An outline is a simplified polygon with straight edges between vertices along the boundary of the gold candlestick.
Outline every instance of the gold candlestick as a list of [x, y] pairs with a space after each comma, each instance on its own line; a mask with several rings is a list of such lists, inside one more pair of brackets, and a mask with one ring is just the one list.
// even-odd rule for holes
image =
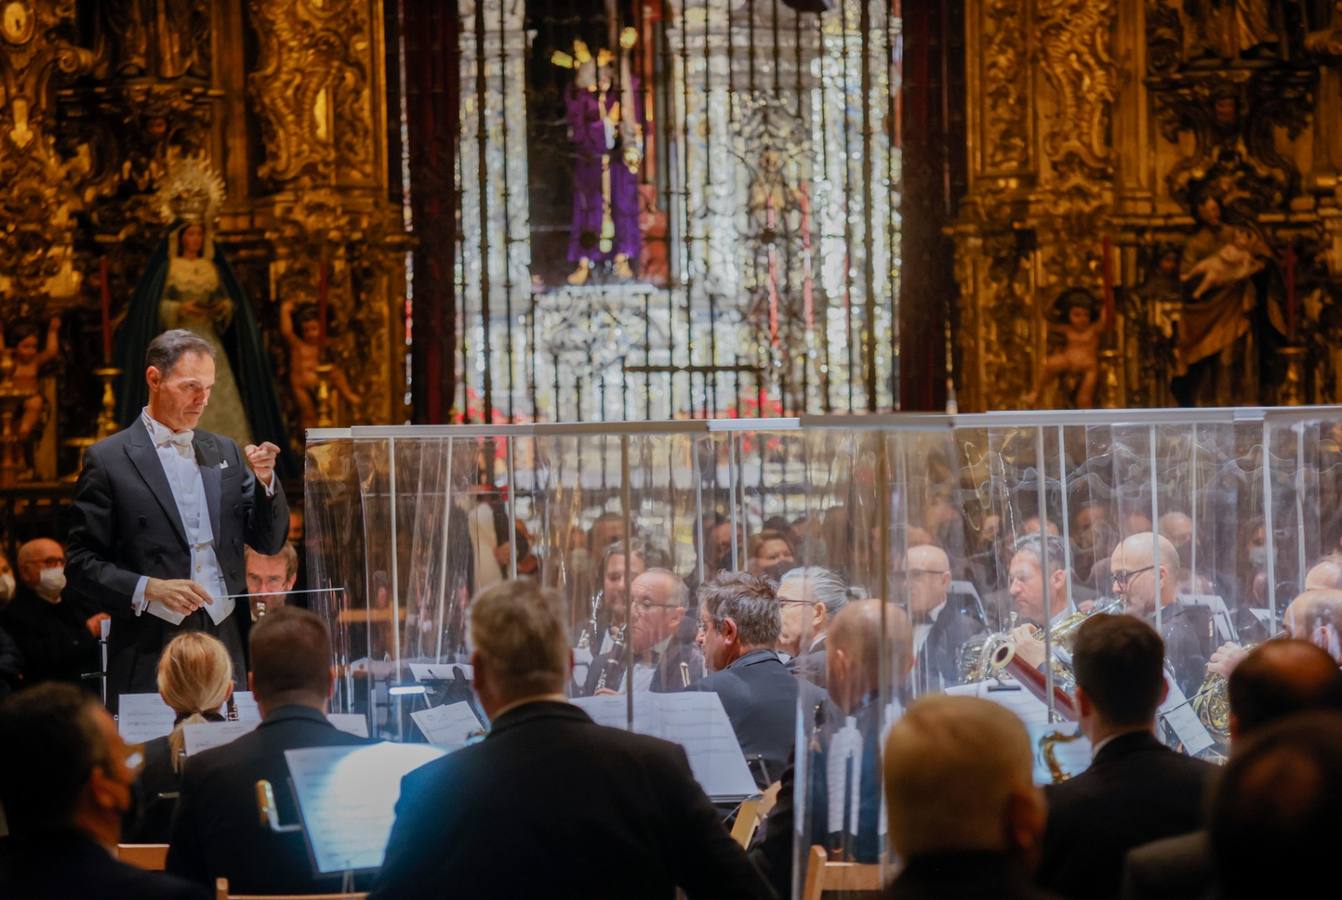
[[330, 380], [333, 367], [330, 363], [322, 363], [316, 366], [316, 373], [318, 381], [316, 391], [317, 415], [317, 426], [323, 428], [335, 427]]
[[1100, 352], [1098, 361], [1099, 367], [1099, 391], [1098, 404], [1100, 408], [1111, 409], [1121, 408], [1123, 404], [1121, 372], [1121, 362], [1118, 351], [1114, 349], [1105, 349]]
[[94, 370], [94, 374], [101, 379], [103, 383], [101, 407], [97, 423], [96, 438], [102, 439], [114, 434], [118, 429], [118, 424], [116, 418], [116, 399], [113, 385], [116, 379], [122, 374], [122, 370], [114, 367], [106, 366]]
[[1285, 346], [1279, 350], [1285, 361], [1285, 369], [1282, 383], [1278, 390], [1278, 404], [1285, 406], [1299, 406], [1304, 404], [1305, 348], [1298, 346]]

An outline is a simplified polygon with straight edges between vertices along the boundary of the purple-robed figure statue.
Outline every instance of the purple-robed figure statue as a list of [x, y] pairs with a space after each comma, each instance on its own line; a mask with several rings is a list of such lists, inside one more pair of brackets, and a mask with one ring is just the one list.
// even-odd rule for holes
[[[611, 260], [614, 277], [621, 279], [633, 278], [632, 261], [637, 260], [642, 248], [638, 219], [637, 169], [641, 159], [642, 105], [636, 78], [617, 91], [609, 65], [592, 66], [591, 62], [579, 67], [574, 81], [566, 90], [567, 118], [574, 150], [572, 223], [567, 258], [576, 267], [568, 278], [569, 285], [586, 284], [594, 264]], [[621, 102], [622, 94], [634, 109], [625, 109]]]

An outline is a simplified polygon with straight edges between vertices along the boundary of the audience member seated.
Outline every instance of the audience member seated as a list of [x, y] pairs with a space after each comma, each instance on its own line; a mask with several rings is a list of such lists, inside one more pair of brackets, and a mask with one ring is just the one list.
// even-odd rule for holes
[[1329, 897], [1337, 887], [1332, 865], [1342, 841], [1342, 817], [1338, 816], [1342, 795], [1342, 714], [1335, 712], [1312, 712], [1290, 716], [1258, 731], [1236, 750], [1220, 778], [1210, 810], [1210, 835], [1219, 895], [1221, 899]]
[[52, 680], [63, 681], [96, 693], [98, 689], [97, 675], [101, 671], [100, 636], [101, 623], [109, 618], [107, 614], [87, 608], [81, 599], [65, 591], [64, 550], [58, 542], [47, 539], [36, 539], [23, 544], [18, 551], [19, 582], [12, 601], [0, 614], [0, 622], [13, 638], [22, 654], [24, 684], [31, 685]]
[[786, 666], [793, 674], [803, 677], [823, 688], [825, 684], [827, 631], [831, 621], [850, 599], [849, 589], [840, 577], [831, 570], [816, 566], [794, 568], [785, 573], [780, 581], [777, 594], [781, 615], [781, 628], [778, 649], [790, 656]]
[[[1166, 538], [1147, 531], [1131, 535], [1120, 543], [1111, 556], [1111, 578], [1114, 591], [1124, 602], [1124, 612], [1144, 619], [1153, 626], [1157, 625], [1157, 580], [1159, 584], [1159, 631], [1165, 645], [1175, 682], [1186, 697], [1193, 697], [1205, 678], [1205, 668], [1210, 656], [1210, 647], [1204, 647], [1204, 640], [1209, 640], [1210, 631], [1205, 610], [1179, 605], [1176, 600], [1181, 563], [1173, 544]], [[1157, 544], [1160, 558], [1157, 564]]]
[[[668, 692], [683, 690], [704, 676], [703, 656], [684, 626], [689, 594], [684, 581], [672, 571], [654, 567], [635, 578], [631, 586], [630, 623], [627, 639], [634, 658], [634, 690]], [[588, 675], [584, 693], [618, 692], [624, 684], [627, 667], [624, 646], [593, 660]]]
[[769, 581], [744, 573], [721, 573], [699, 589], [699, 636], [706, 664], [712, 673], [691, 689], [718, 693], [747, 760], [758, 758], [757, 780], [763, 786], [779, 778], [793, 751], [799, 699], [804, 709], [811, 711], [823, 701], [824, 693], [812, 683], [791, 676], [775, 650], [781, 626], [780, 609]]
[[1093, 762], [1086, 771], [1068, 781], [1046, 787], [1050, 816], [1038, 875], [1040, 884], [1069, 898], [1109, 898], [1117, 896], [1124, 857], [1131, 848], [1156, 839], [1193, 830], [1202, 823], [1204, 789], [1214, 769], [1209, 764], [1178, 753], [1161, 744], [1154, 735], [1155, 715], [1168, 690], [1163, 669], [1164, 646], [1157, 632], [1134, 616], [1095, 614], [1081, 625], [1074, 640], [1072, 660], [1076, 678], [1075, 698], [1081, 729], [1093, 748]]
[[98, 900], [206, 900], [214, 893], [175, 877], [145, 871], [115, 860], [123, 814], [129, 809], [134, 774], [128, 762], [129, 750], [119, 736], [115, 722], [91, 695], [68, 684], [50, 683], [23, 692], [0, 704], [0, 804], [4, 809], [9, 837], [0, 866], [0, 897], [27, 900], [70, 900], [77, 897]]
[[951, 578], [949, 559], [941, 548], [927, 543], [909, 547], [904, 575], [907, 583], [908, 607], [914, 630], [914, 688], [918, 694], [940, 691], [963, 681], [959, 659], [961, 646], [984, 631], [984, 626], [972, 618], [947, 607]]
[[1045, 826], [1046, 809], [1039, 791], [1032, 783], [1033, 754], [1029, 737], [1018, 717], [996, 703], [973, 697], [936, 695], [918, 699], [891, 729], [885, 743], [884, 781], [890, 844], [904, 866], [887, 896], [896, 900], [941, 900], [945, 898], [1000, 898], [1004, 900], [1041, 900], [1051, 897], [1030, 883], [1030, 872]]
[[[784, 770], [776, 804], [766, 820], [763, 836], [751, 849], [751, 857], [782, 897], [791, 893], [794, 829], [810, 835], [810, 843], [822, 845], [831, 853], [860, 862], [875, 862], [881, 854], [883, 826], [881, 816], [880, 737], [900, 713], [895, 684], [904, 680], [912, 666], [911, 627], [906, 611], [876, 599], [853, 600], [840, 610], [829, 627], [828, 680], [829, 703], [822, 722], [807, 723], [809, 755], [807, 766], [810, 823], [799, 828], [795, 825], [795, 765]], [[861, 766], [855, 795], [843, 796], [846, 783], [829, 783], [829, 757], [837, 735], [842, 744], [861, 754]], [[856, 833], [844, 813], [851, 811], [854, 799], [857, 804]], [[886, 677], [896, 683], [882, 684], [882, 662], [887, 660]], [[839, 811], [833, 821], [829, 810]]]
[[[1232, 758], [1242, 743], [1265, 727], [1300, 712], [1327, 711], [1342, 713], [1342, 673], [1327, 652], [1307, 642], [1299, 640], [1272, 640], [1254, 649], [1235, 667], [1228, 680]], [[1125, 900], [1153, 900], [1204, 897], [1212, 886], [1214, 875], [1209, 836], [1206, 829], [1145, 844], [1128, 852], [1122, 894]]]
[[11, 603], [16, 592], [17, 584], [13, 570], [7, 556], [0, 551], [0, 612]]
[[217, 639], [202, 632], [185, 632], [174, 637], [165, 647], [157, 668], [158, 691], [163, 700], [176, 714], [171, 734], [146, 742], [143, 749], [143, 766], [135, 782], [135, 803], [125, 829], [125, 840], [130, 843], [168, 843], [170, 824], [179, 791], [185, 751], [185, 725], [225, 720], [219, 711], [234, 691], [232, 662], [226, 647]]
[[316, 879], [301, 833], [274, 833], [259, 822], [255, 786], [259, 779], [271, 781], [282, 823], [297, 822], [297, 813], [289, 790], [284, 750], [367, 742], [337, 729], [324, 716], [334, 682], [329, 633], [322, 619], [312, 612], [288, 606], [264, 617], [251, 631], [250, 642], [252, 669], [248, 679], [263, 720], [256, 730], [224, 746], [201, 752], [188, 760], [183, 773], [178, 807], [172, 824], [167, 869], [204, 885], [213, 885], [216, 878], [227, 877], [231, 890], [240, 893], [334, 892], [340, 888], [340, 879]]
[[246, 546], [245, 560], [247, 588], [251, 598], [251, 618], [253, 622], [285, 605], [298, 577], [298, 556], [293, 544], [286, 542], [278, 553], [271, 555], [262, 554]]
[[748, 545], [748, 555], [747, 566], [750, 574], [762, 577], [766, 576], [774, 578], [796, 565], [795, 555], [787, 535], [780, 531], [765, 530], [751, 536]]
[[715, 809], [693, 778], [684, 749], [664, 741], [594, 724], [584, 712], [564, 701], [570, 658], [561, 600], [530, 581], [510, 581], [483, 591], [469, 606], [474, 689], [492, 724], [486, 739], [431, 763], [405, 776], [385, 860], [373, 892], [373, 898], [500, 897], [671, 898], [678, 886], [690, 897], [768, 898], [772, 893], [720, 823]]

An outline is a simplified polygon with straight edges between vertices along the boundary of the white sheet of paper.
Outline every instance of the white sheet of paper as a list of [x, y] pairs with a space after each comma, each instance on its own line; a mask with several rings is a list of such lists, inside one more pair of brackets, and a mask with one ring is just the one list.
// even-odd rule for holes
[[248, 691], [234, 691], [233, 698], [239, 721], [249, 721], [260, 722], [261, 716], [254, 695]]
[[334, 746], [285, 751], [285, 755], [308, 843], [318, 873], [326, 874], [373, 869], [381, 865], [392, 825], [402, 777], [412, 770], [443, 755], [443, 750], [424, 744], [397, 744], [385, 742], [367, 746]]
[[[680, 693], [635, 693], [633, 731], [678, 743], [685, 749], [695, 778], [710, 797], [732, 798], [753, 796], [758, 791], [733, 729], [717, 694], [710, 692], [684, 692]], [[599, 724], [627, 729], [627, 699], [624, 695], [576, 698], [574, 702]]]
[[1191, 755], [1195, 755], [1215, 745], [1215, 740], [1198, 717], [1192, 703], [1188, 702], [1180, 688], [1171, 678], [1167, 678], [1168, 692], [1165, 703], [1158, 709], [1158, 718], [1168, 724], [1185, 747], [1185, 752]]
[[189, 757], [199, 752], [230, 743], [237, 738], [254, 730], [259, 724], [259, 720], [240, 720], [236, 721], [198, 723], [185, 725], [183, 729], [185, 753]]
[[451, 663], [434, 664], [408, 663], [412, 677], [419, 682], [441, 680], [455, 680], [455, 669], [460, 669], [464, 677], [469, 680], [473, 678], [473, 669], [469, 664]]
[[173, 625], [179, 625], [186, 615], [172, 611], [160, 602], [150, 600], [144, 611]]
[[369, 736], [367, 719], [363, 714], [340, 713], [329, 713], [327, 718], [335, 727], [344, 732], [352, 735], [365, 738]]
[[479, 731], [484, 727], [466, 700], [454, 703], [412, 712], [411, 717], [430, 743], [450, 751], [458, 749], [466, 745], [471, 734]]
[[169, 734], [174, 727], [175, 713], [157, 693], [121, 694], [118, 699], [118, 731], [125, 742], [133, 744], [145, 742]]

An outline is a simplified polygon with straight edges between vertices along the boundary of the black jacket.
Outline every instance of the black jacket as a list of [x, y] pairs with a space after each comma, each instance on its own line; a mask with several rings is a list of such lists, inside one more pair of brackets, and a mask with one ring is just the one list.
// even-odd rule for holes
[[890, 886], [886, 895], [891, 900], [1051, 900], [1054, 896], [1033, 885], [1023, 867], [1003, 854], [965, 851], [929, 854], [913, 858]]
[[1103, 747], [1089, 768], [1071, 780], [1045, 788], [1049, 811], [1037, 882], [1069, 898], [1112, 898], [1118, 895], [1125, 855], [1137, 845], [1200, 828], [1203, 817], [1203, 797], [1215, 767], [1164, 747], [1150, 733], [1142, 731], [1119, 736]]
[[566, 703], [539, 701], [510, 710], [495, 721], [486, 739], [415, 770], [404, 778], [386, 857], [372, 896], [389, 900], [420, 898], [641, 898], [671, 898], [678, 884], [692, 898], [757, 898], [774, 896], [724, 829], [713, 806], [693, 778], [683, 748], [665, 741], [594, 724], [584, 712]]
[[1209, 835], [1205, 829], [1152, 842], [1135, 848], [1127, 854], [1120, 895], [1125, 900], [1184, 900], [1204, 897], [1213, 891], [1216, 880]]
[[939, 692], [948, 687], [960, 684], [963, 680], [959, 665], [961, 647], [972, 638], [985, 632], [985, 627], [975, 619], [953, 610], [949, 601], [931, 625], [921, 651], [916, 654], [914, 667], [911, 676], [918, 695]]
[[183, 900], [209, 900], [214, 894], [202, 887], [162, 873], [150, 872], [115, 860], [108, 850], [81, 832], [74, 829], [21, 839], [10, 846], [4, 862], [0, 864], [0, 900]]
[[336, 729], [320, 711], [302, 706], [285, 706], [272, 711], [255, 730], [224, 746], [202, 752], [186, 760], [179, 799], [172, 823], [167, 870], [201, 884], [212, 886], [216, 877], [227, 877], [231, 891], [256, 894], [334, 892], [340, 890], [340, 877], [316, 879], [304, 838], [300, 832], [276, 834], [260, 824], [255, 791], [256, 781], [267, 778], [273, 787], [282, 824], [297, 823], [298, 816], [290, 788], [284, 750], [337, 745], [366, 744], [371, 742]]
[[[92, 599], [113, 616], [109, 641], [108, 697], [125, 692], [155, 692], [155, 668], [163, 645], [184, 626], [175, 626], [147, 613], [134, 615], [131, 602], [140, 577], [185, 578], [190, 576], [190, 551], [171, 488], [149, 434], [140, 418], [128, 427], [88, 449], [69, 512], [66, 572], [72, 589]], [[260, 487], [236, 444], [229, 438], [196, 429], [193, 444], [205, 492], [217, 558], [229, 593], [240, 594], [246, 591], [244, 556], [245, 544], [264, 554], [278, 553], [288, 536], [288, 507], [277, 479], [272, 498]], [[246, 602], [238, 602], [234, 613], [242, 624], [248, 619]]]
[[692, 686], [691, 690], [714, 692], [718, 694], [746, 758], [759, 756], [769, 773], [764, 783], [778, 780], [792, 756], [796, 740], [795, 726], [799, 702], [811, 713], [825, 700], [826, 694], [814, 685], [790, 674], [775, 651], [760, 649], [744, 654], [724, 669], [714, 673]]
[[134, 784], [132, 794], [133, 806], [123, 823], [123, 841], [127, 843], [168, 843], [170, 836], [170, 826], [181, 784], [181, 771], [173, 768], [171, 746], [167, 735], [145, 742], [143, 749], [144, 762]]
[[98, 689], [98, 680], [81, 677], [87, 674], [97, 674], [102, 670], [98, 641], [86, 627], [86, 622], [93, 614], [73, 592], [67, 590], [58, 604], [49, 603], [25, 584], [20, 584], [11, 603], [0, 614], [0, 623], [15, 640], [23, 656], [23, 673], [25, 686], [30, 686], [47, 681], [62, 681], [93, 691]]

